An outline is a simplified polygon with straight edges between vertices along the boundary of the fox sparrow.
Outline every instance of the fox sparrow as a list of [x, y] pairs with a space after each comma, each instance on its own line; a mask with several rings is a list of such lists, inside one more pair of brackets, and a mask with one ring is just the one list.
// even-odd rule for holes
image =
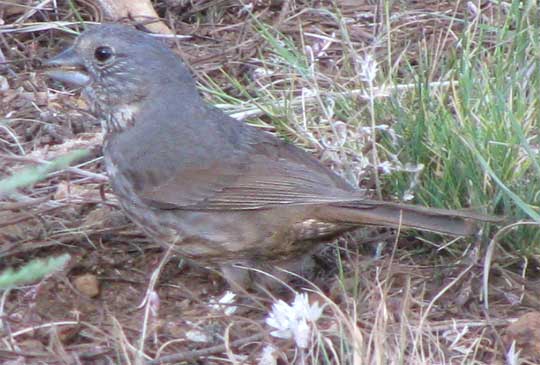
[[454, 235], [467, 235], [475, 233], [475, 220], [490, 221], [490, 217], [462, 211], [437, 209], [370, 200], [308, 153], [261, 130], [234, 119], [204, 102], [197, 90], [190, 72], [174, 53], [158, 40], [147, 34], [122, 25], [109, 24], [92, 27], [80, 35], [72, 46], [45, 63], [46, 72], [51, 78], [82, 87], [95, 115], [101, 120], [104, 132], [104, 159], [113, 189], [127, 215], [153, 239], [165, 245], [173, 245], [180, 254], [208, 266], [218, 266], [230, 282], [245, 286], [250, 278], [232, 266], [238, 263], [253, 267], [269, 267], [294, 262], [304, 256], [320, 243], [363, 225], [401, 226]]

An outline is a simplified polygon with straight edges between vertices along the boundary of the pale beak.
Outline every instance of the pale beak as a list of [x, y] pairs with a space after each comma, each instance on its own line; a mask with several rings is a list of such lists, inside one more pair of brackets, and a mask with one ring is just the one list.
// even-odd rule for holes
[[70, 47], [54, 57], [44, 62], [42, 65], [45, 70], [45, 74], [55, 80], [78, 87], [82, 87], [88, 85], [90, 82], [90, 77], [85, 67], [82, 59], [75, 51], [73, 47]]

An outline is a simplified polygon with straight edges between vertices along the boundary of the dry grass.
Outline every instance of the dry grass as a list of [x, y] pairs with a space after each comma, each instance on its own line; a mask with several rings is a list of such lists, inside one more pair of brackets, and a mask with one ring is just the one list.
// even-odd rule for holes
[[[0, 199], [0, 267], [17, 267], [33, 258], [69, 252], [73, 260], [63, 271], [38, 282], [4, 291], [0, 300], [0, 359], [6, 364], [156, 364], [161, 363], [256, 364], [265, 352], [277, 363], [342, 364], [515, 364], [518, 357], [510, 354], [510, 340], [504, 336], [504, 328], [526, 311], [539, 309], [536, 257], [501, 247], [498, 241], [515, 231], [504, 231], [487, 247], [495, 232], [486, 230], [475, 242], [443, 240], [440, 236], [404, 237], [385, 230], [359, 232], [340, 241], [328, 256], [337, 269], [325, 274], [326, 285], [320, 288], [304, 282], [296, 288], [308, 287], [310, 300], [326, 305], [306, 351], [295, 347], [293, 341], [274, 338], [264, 320], [276, 298], [269, 296], [239, 296], [235, 313], [229, 316], [209, 306], [210, 300], [221, 297], [227, 287], [218, 276], [180, 263], [178, 258], [170, 259], [123, 216], [108, 185], [100, 157], [100, 130], [77, 93], [53, 89], [36, 69], [37, 60], [59, 51], [68, 33], [80, 29], [76, 20], [102, 21], [100, 11], [88, 1], [62, 2], [53, 10], [53, 2], [27, 1], [24, 7], [9, 5], [0, 9], [0, 123], [0, 170], [3, 176], [14, 175], [24, 167], [42, 165], [77, 148], [89, 149], [91, 154], [76, 166], [47, 174], [43, 180]], [[451, 192], [419, 194], [420, 172], [391, 150], [397, 122], [380, 100], [396, 100], [396, 104], [408, 102], [406, 94], [418, 88], [418, 72], [436, 95], [453, 94], [458, 87], [448, 68], [472, 22], [489, 30], [480, 38], [474, 32], [468, 39], [477, 47], [487, 52], [498, 44], [497, 29], [506, 23], [505, 12], [488, 1], [478, 8], [461, 2], [411, 1], [389, 6], [387, 1], [286, 2], [254, 2], [250, 9], [235, 1], [166, 1], [156, 2], [158, 13], [178, 32], [192, 37], [175, 41], [173, 47], [190, 64], [207, 99], [227, 111], [306, 147], [359, 187], [388, 198], [420, 195], [422, 201], [432, 196], [434, 204], [499, 206], [496, 185], [483, 173], [482, 194], [465, 196], [461, 188]], [[90, 299], [73, 286], [74, 279], [89, 272], [100, 280], [100, 295]], [[520, 360], [533, 364], [538, 353], [523, 350]], [[385, 165], [406, 177], [384, 179]], [[373, 78], [369, 79], [369, 56], [379, 65]], [[434, 157], [430, 163], [436, 173], [442, 163]], [[488, 282], [485, 267], [492, 268]]]

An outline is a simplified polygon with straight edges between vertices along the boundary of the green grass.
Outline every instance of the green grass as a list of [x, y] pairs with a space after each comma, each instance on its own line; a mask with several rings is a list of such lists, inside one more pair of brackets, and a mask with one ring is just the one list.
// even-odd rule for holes
[[73, 162], [80, 159], [88, 154], [88, 151], [82, 150], [76, 150], [67, 154], [45, 164], [40, 165], [36, 167], [30, 167], [16, 173], [9, 177], [4, 178], [0, 180], [0, 195], [8, 194], [19, 188], [30, 186], [37, 182], [46, 178], [49, 173], [68, 167]]
[[[387, 130], [377, 129], [377, 154], [379, 162], [388, 162], [395, 168], [391, 174], [379, 174], [380, 184], [385, 199], [401, 200], [407, 193], [414, 196], [413, 203], [451, 209], [470, 209], [487, 214], [504, 216], [507, 220], [501, 225], [487, 225], [479, 242], [482, 249], [502, 227], [520, 220], [540, 221], [539, 103], [540, 97], [539, 33], [537, 9], [531, 2], [512, 1], [500, 23], [481, 22], [479, 18], [457, 19], [464, 29], [459, 34], [441, 28], [440, 41], [457, 36], [453, 47], [430, 43], [415, 44], [417, 52], [412, 54], [386, 41], [385, 35], [376, 39], [374, 45], [385, 47], [386, 54], [376, 57], [379, 67], [372, 86], [360, 77], [366, 54], [372, 51], [370, 45], [360, 50], [357, 44], [351, 44], [344, 25], [336, 38], [343, 42], [343, 66], [331, 76], [317, 62], [312, 65], [304, 44], [310, 43], [305, 38], [295, 39], [258, 23], [254, 26], [267, 45], [256, 61], [258, 66], [272, 77], [235, 79], [227, 75], [231, 89], [226, 91], [204, 80], [211, 99], [230, 113], [244, 112], [249, 99], [265, 112], [247, 121], [266, 127], [272, 126], [280, 136], [315, 152], [353, 184], [362, 183], [375, 174], [366, 164], [374, 159], [369, 147], [373, 140], [359, 131], [364, 127], [373, 132], [372, 122], [389, 125]], [[381, 278], [375, 284], [364, 277], [365, 272], [346, 273], [340, 269], [339, 280], [354, 285], [340, 288], [354, 306], [331, 307], [342, 334], [331, 349], [330, 340], [320, 332], [310, 354], [314, 363], [354, 363], [354, 359], [362, 359], [362, 363], [427, 363], [439, 361], [452, 348], [433, 326], [447, 326], [436, 322], [417, 323], [413, 310], [404, 310], [398, 329], [388, 321], [386, 310], [391, 300], [390, 283]], [[503, 267], [526, 263], [522, 258], [536, 258], [540, 253], [540, 231], [536, 225], [521, 225], [497, 238], [504, 250], [504, 259], [498, 263]], [[444, 239], [426, 235], [433, 245], [417, 246], [408, 250], [411, 260], [423, 256], [434, 265], [441, 265], [439, 282], [432, 277], [432, 282], [445, 286], [448, 273], [443, 268], [469, 255], [467, 243], [446, 245]], [[409, 281], [403, 297], [406, 302], [430, 301], [429, 296]], [[483, 351], [480, 344], [483, 335], [479, 335], [478, 341], [467, 342], [468, 352], [458, 355], [467, 364]], [[347, 136], [342, 143], [323, 143], [338, 140], [339, 134], [335, 127], [340, 121], [347, 124]], [[372, 328], [357, 330], [355, 321], [358, 317]], [[385, 85], [392, 91], [382, 98], [377, 92]], [[421, 317], [427, 318], [431, 307], [421, 307]], [[424, 167], [420, 173], [413, 173], [407, 165]], [[375, 94], [374, 98], [357, 98], [360, 93]], [[302, 98], [302, 89], [311, 91], [311, 96]], [[444, 247], [445, 256], [432, 246]], [[433, 304], [449, 300], [445, 295]], [[402, 54], [390, 55], [399, 49]], [[467, 321], [458, 326], [468, 327]]]
[[[17, 189], [27, 187], [46, 178], [49, 173], [68, 167], [73, 162], [87, 155], [89, 151], [77, 150], [62, 156], [46, 164], [35, 167], [27, 168], [18, 172], [11, 176], [0, 180], [0, 195], [8, 195]], [[20, 285], [32, 282], [40, 279], [64, 267], [71, 257], [68, 253], [57, 257], [50, 257], [44, 260], [36, 259], [22, 266], [20, 269], [16, 270], [9, 268], [0, 274], [0, 290], [8, 289]]]
[[38, 280], [52, 273], [65, 267], [70, 258], [70, 254], [64, 254], [57, 257], [50, 257], [44, 260], [40, 259], [36, 259], [24, 265], [19, 270], [7, 269], [0, 274], [0, 290], [8, 289], [16, 286], [33, 282]]
[[[403, 137], [402, 143], [394, 151], [399, 153], [400, 159], [424, 164], [426, 168], [417, 196], [418, 201], [424, 204], [443, 207], [472, 207], [477, 210], [504, 215], [510, 222], [521, 219], [539, 220], [538, 210], [540, 181], [540, 171], [538, 157], [539, 84], [538, 31], [530, 21], [536, 12], [519, 9], [515, 3], [505, 23], [496, 32], [469, 23], [460, 40], [461, 47], [451, 54], [438, 72], [456, 81], [453, 87], [442, 89], [429, 89], [428, 75], [433, 71], [428, 63], [417, 71], [415, 77], [418, 88], [403, 98], [396, 98], [386, 112], [397, 116], [396, 128]], [[539, 231], [536, 227], [520, 227], [502, 240], [510, 249], [517, 249], [521, 255], [540, 254]], [[407, 175], [390, 182], [397, 191], [403, 191], [408, 186]]]
[[[230, 88], [226, 93], [214, 83], [209, 88], [213, 101], [233, 113], [245, 110], [245, 100], [250, 100], [264, 111], [264, 116], [250, 122], [265, 126], [273, 126], [280, 136], [330, 157], [337, 171], [356, 183], [366, 159], [372, 160], [371, 152], [363, 156], [361, 150], [369, 147], [370, 142], [354, 132], [359, 127], [371, 127], [371, 119], [388, 124], [399, 137], [396, 141], [386, 132], [377, 131], [382, 138], [377, 148], [379, 160], [424, 165], [424, 170], [418, 176], [398, 166], [392, 174], [379, 176], [384, 196], [400, 199], [408, 192], [413, 192], [415, 203], [437, 207], [465, 208], [506, 217], [509, 223], [520, 219], [539, 220], [540, 164], [538, 160], [538, 104], [540, 89], [538, 31], [535, 6], [514, 1], [504, 22], [496, 26], [472, 20], [463, 23], [463, 32], [459, 34], [458, 46], [445, 49], [442, 45], [420, 44], [414, 56], [400, 55], [396, 64], [378, 56], [379, 69], [372, 87], [395, 86], [389, 97], [374, 97], [372, 110], [368, 100], [359, 100], [354, 97], [361, 89], [369, 96], [369, 84], [361, 80], [362, 61], [370, 47], [358, 52], [356, 45], [348, 44], [348, 35], [344, 32], [335, 37], [343, 41], [344, 63], [342, 70], [332, 79], [319, 70], [318, 63], [310, 64], [309, 55], [300, 47], [307, 39], [294, 40], [257, 21], [254, 25], [267, 47], [257, 60], [260, 69], [272, 74], [271, 78], [259, 80], [257, 85], [250, 80], [227, 77]], [[540, 253], [540, 230], [530, 226], [518, 228], [507, 235], [502, 241], [505, 246], [526, 256]], [[348, 125], [348, 137], [342, 145], [326, 148], [319, 141], [337, 138], [333, 127], [338, 120]], [[315, 95], [302, 100], [302, 87]], [[499, 227], [492, 227], [485, 236], [491, 235]], [[436, 86], [436, 82], [451, 82], [446, 86]], [[404, 84], [414, 85], [403, 90], [398, 87]], [[443, 32], [441, 40], [450, 36]]]

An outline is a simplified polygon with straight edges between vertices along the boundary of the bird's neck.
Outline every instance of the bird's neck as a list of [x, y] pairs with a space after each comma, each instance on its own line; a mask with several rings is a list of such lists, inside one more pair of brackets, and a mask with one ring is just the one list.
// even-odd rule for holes
[[163, 85], [163, 89], [146, 90], [146, 93], [140, 95], [140, 96], [129, 101], [115, 102], [94, 98], [92, 104], [92, 112], [101, 120], [103, 132], [106, 136], [119, 133], [140, 123], [152, 123], [158, 125], [162, 124], [162, 119], [183, 120], [191, 118], [191, 114], [201, 115], [201, 111], [206, 109], [205, 103], [195, 88], [180, 87], [184, 85], [176, 85], [176, 87], [167, 87], [171, 85]]

